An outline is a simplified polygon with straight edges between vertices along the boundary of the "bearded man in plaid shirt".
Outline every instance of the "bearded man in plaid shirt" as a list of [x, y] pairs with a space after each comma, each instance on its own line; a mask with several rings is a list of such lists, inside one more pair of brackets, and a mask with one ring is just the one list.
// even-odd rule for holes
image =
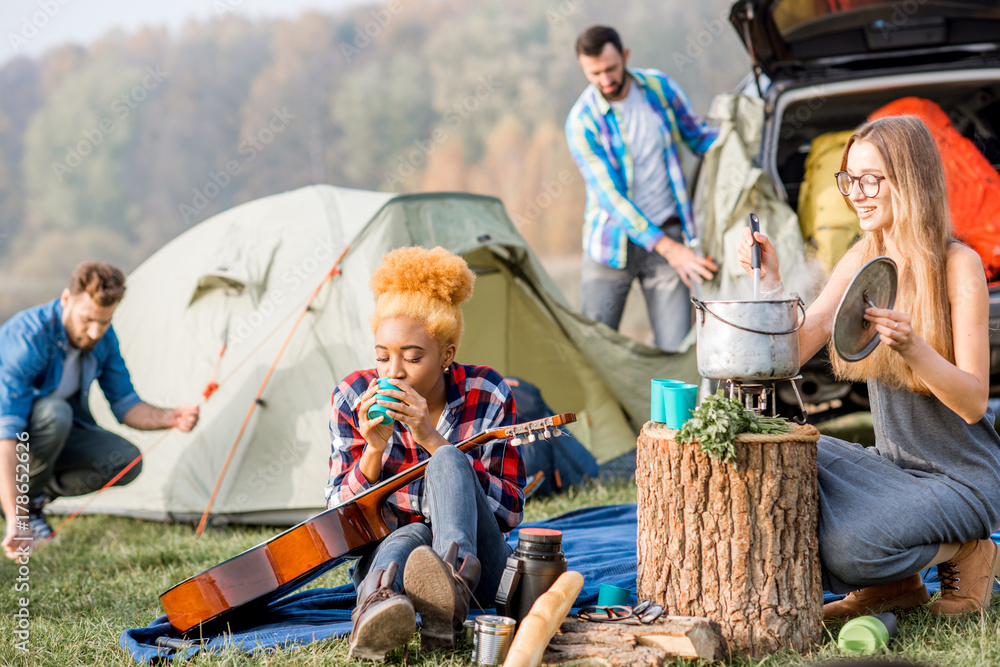
[[589, 83], [569, 113], [565, 127], [569, 149], [585, 180], [586, 194], [583, 235], [582, 297], [581, 310], [587, 317], [618, 329], [631, 283], [638, 278], [643, 289], [656, 346], [667, 351], [677, 350], [691, 326], [689, 292], [692, 284], [711, 279], [718, 267], [712, 259], [700, 256], [695, 247], [697, 234], [679, 154], [681, 144], [702, 155], [717, 138], [718, 129], [703, 123], [694, 113], [686, 94], [672, 78], [659, 70], [627, 68], [629, 53], [614, 28], [596, 25], [582, 32], [576, 43], [577, 59]]

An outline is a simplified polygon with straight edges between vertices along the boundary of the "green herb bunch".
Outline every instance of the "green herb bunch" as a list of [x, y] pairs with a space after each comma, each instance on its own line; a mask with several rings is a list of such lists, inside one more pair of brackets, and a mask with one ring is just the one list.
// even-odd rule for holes
[[732, 462], [736, 459], [734, 441], [739, 433], [754, 433], [777, 434], [792, 432], [792, 428], [784, 418], [763, 416], [748, 410], [735, 398], [726, 398], [721, 388], [716, 394], [706, 397], [685, 423], [677, 435], [677, 441], [686, 444], [699, 443], [701, 451], [711, 457], [727, 462]]

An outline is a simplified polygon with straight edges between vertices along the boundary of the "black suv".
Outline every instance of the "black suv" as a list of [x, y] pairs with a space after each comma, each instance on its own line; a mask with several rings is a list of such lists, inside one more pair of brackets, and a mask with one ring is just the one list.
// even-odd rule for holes
[[[754, 69], [742, 91], [763, 98], [766, 107], [760, 158], [762, 168], [773, 180], [781, 197], [797, 212], [807, 156], [813, 140], [826, 133], [853, 129], [875, 110], [899, 98], [914, 96], [934, 101], [947, 113], [955, 128], [972, 141], [994, 167], [1000, 169], [1000, 0], [935, 1], [923, 0], [741, 0], [733, 5], [730, 18], [749, 50]], [[805, 402], [831, 416], [868, 407], [866, 387], [836, 382], [829, 374], [825, 351], [804, 366], [800, 386]], [[990, 279], [991, 396], [1000, 396], [1000, 274]], [[791, 405], [795, 400], [786, 382], [778, 397]]]

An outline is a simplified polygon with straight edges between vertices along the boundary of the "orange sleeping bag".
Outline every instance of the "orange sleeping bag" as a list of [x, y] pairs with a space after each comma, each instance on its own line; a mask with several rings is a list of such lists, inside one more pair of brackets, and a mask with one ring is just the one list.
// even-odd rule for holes
[[981, 257], [989, 280], [994, 281], [1000, 271], [1000, 175], [970, 140], [964, 137], [955, 129], [946, 113], [933, 101], [915, 97], [906, 97], [889, 103], [871, 114], [870, 120], [890, 116], [913, 115], [919, 118], [927, 125], [937, 144], [943, 161], [949, 205], [955, 236], [971, 246]]

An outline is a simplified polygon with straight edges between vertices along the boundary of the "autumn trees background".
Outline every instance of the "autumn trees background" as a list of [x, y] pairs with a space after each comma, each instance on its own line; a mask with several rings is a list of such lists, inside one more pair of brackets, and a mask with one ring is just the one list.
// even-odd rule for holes
[[331, 15], [306, 13], [293, 20], [250, 21], [221, 2], [218, 20], [189, 24], [176, 34], [152, 28], [133, 33], [111, 32], [88, 48], [64, 46], [37, 60], [21, 58], [0, 65], [0, 319], [59, 294], [73, 265], [84, 259], [105, 259], [130, 270], [166, 242], [207, 217], [248, 200], [318, 182], [358, 188], [399, 191], [462, 190], [499, 196], [533, 247], [544, 257], [579, 255], [583, 185], [566, 147], [562, 129], [566, 114], [586, 83], [573, 55], [573, 42], [580, 29], [597, 22], [615, 25], [632, 51], [631, 65], [661, 68], [681, 82], [702, 114], [714, 94], [733, 87], [748, 69], [748, 60], [728, 21], [728, 0], [601, 3], [590, 0], [390, 0]]

